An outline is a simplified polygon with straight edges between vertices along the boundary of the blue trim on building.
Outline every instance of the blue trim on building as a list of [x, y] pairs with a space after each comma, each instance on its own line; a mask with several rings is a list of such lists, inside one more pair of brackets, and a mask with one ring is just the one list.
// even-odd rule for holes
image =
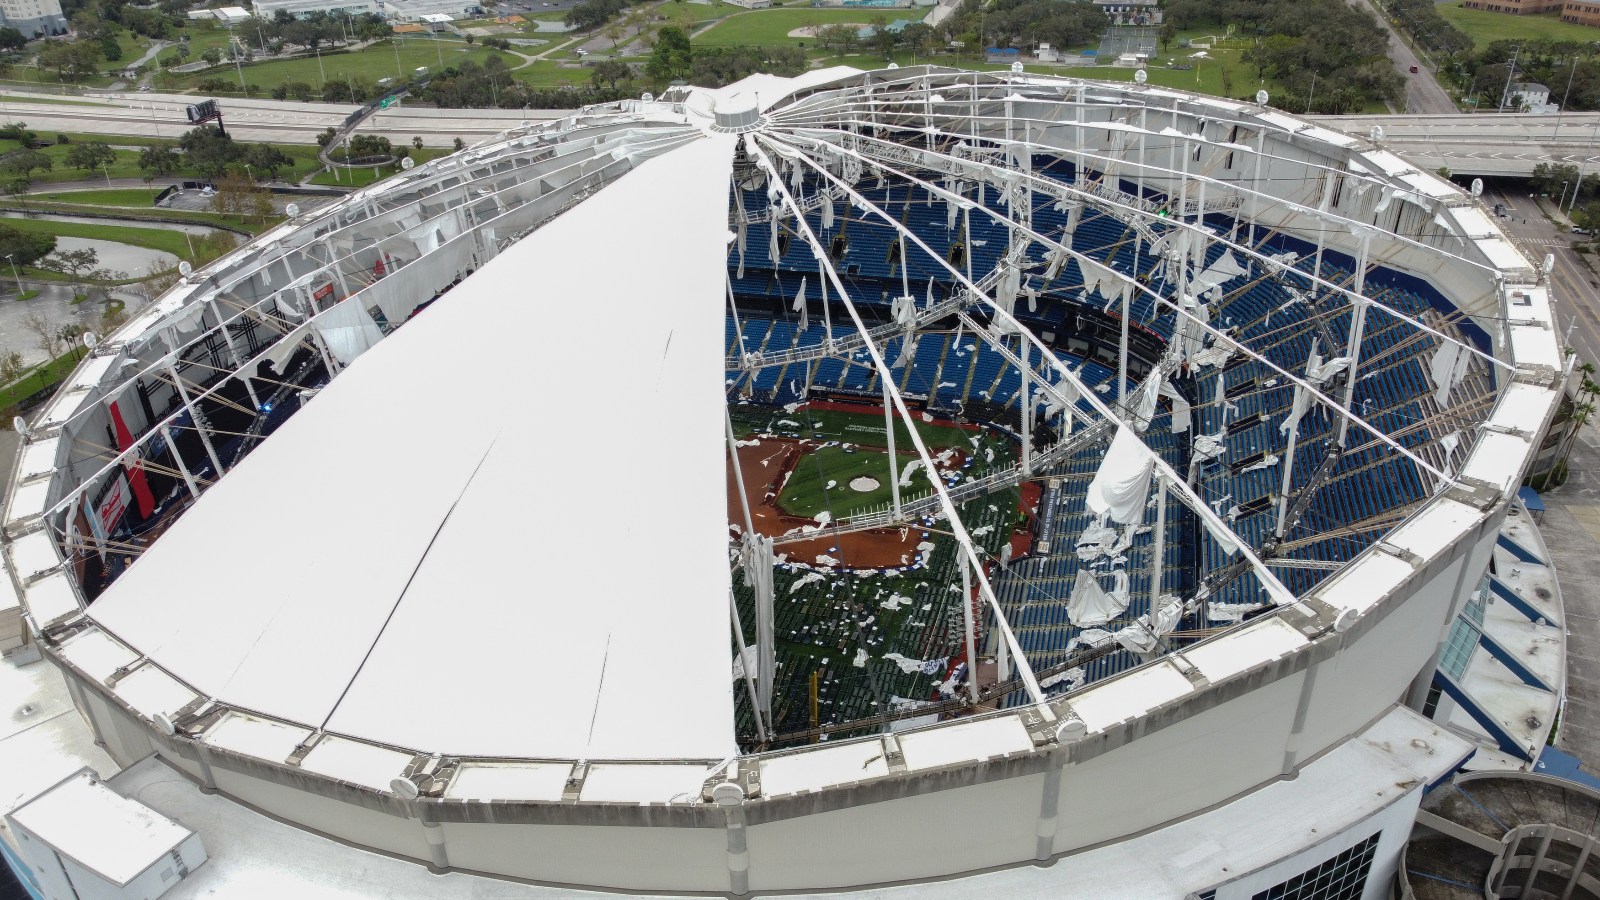
[[1487, 634], [1479, 631], [1479, 642], [1489, 654], [1504, 665], [1525, 684], [1553, 694], [1555, 690], [1523, 665], [1512, 652], [1507, 650]]
[[1581, 769], [1582, 761], [1577, 757], [1554, 746], [1547, 746], [1542, 752], [1539, 760], [1535, 767], [1537, 773], [1565, 779], [1585, 786], [1595, 790], [1600, 790], [1600, 778]]
[[1479, 707], [1458, 683], [1447, 674], [1436, 670], [1432, 680], [1491, 736], [1500, 750], [1521, 759], [1533, 761], [1527, 749], [1521, 747], [1499, 722]]
[[1497, 537], [1497, 545], [1504, 549], [1522, 562], [1544, 565], [1545, 561], [1506, 536], [1502, 534]]
[[35, 900], [49, 900], [39, 889], [33, 879], [32, 873], [11, 851], [4, 841], [0, 841], [0, 855], [15, 875], [27, 895]]
[[1495, 576], [1491, 575], [1489, 581], [1491, 591], [1498, 597], [1510, 605], [1523, 615], [1531, 622], [1537, 622], [1544, 619], [1544, 615], [1524, 599], [1519, 596]]

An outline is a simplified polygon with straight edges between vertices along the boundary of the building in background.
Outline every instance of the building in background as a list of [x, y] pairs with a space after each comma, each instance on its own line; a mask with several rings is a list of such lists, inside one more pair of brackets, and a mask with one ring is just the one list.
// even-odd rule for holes
[[67, 33], [68, 24], [58, 0], [0, 0], [0, 26], [8, 26], [16, 29], [29, 39]]

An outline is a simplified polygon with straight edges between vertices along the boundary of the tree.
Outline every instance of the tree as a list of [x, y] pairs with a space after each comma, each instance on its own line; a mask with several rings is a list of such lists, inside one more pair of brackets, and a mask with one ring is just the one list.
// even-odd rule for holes
[[0, 127], [0, 139], [13, 140], [24, 146], [28, 145], [36, 138], [36, 134], [26, 128], [26, 124], [22, 122], [12, 122]]
[[188, 165], [204, 177], [214, 179], [222, 175], [229, 165], [238, 160], [243, 151], [232, 139], [217, 128], [202, 125], [186, 132], [180, 139], [179, 146], [184, 150], [184, 157]]
[[23, 320], [23, 327], [35, 336], [35, 345], [50, 358], [55, 358], [60, 354], [61, 344], [59, 329], [54, 326], [41, 313], [32, 313]]
[[834, 24], [817, 29], [815, 33], [818, 42], [825, 48], [848, 52], [855, 49], [859, 40], [859, 32], [857, 27], [849, 24]]
[[603, 83], [614, 89], [619, 81], [625, 82], [631, 80], [634, 71], [627, 63], [614, 59], [603, 60], [596, 65], [591, 75], [591, 81], [597, 85]]
[[659, 83], [687, 77], [693, 72], [693, 54], [688, 35], [682, 29], [675, 26], [666, 26], [658, 32], [654, 49], [646, 67], [647, 73]]
[[145, 147], [140, 153], [138, 160], [138, 167], [145, 172], [145, 180], [150, 181], [157, 177], [167, 177], [178, 169], [181, 160], [172, 145], [165, 143], [157, 143]]
[[31, 265], [52, 252], [55, 248], [56, 240], [54, 236], [24, 232], [7, 225], [0, 224], [0, 259], [11, 256], [11, 262], [19, 266]]
[[65, 157], [65, 162], [69, 166], [91, 173], [116, 161], [116, 154], [108, 144], [98, 141], [90, 141], [73, 145], [68, 151]]
[[[215, 194], [212, 199], [212, 210], [220, 214], [236, 216], [243, 219], [259, 215], [263, 218], [271, 213], [270, 193], [243, 174], [235, 172], [230, 172], [217, 181]], [[257, 197], [265, 197], [267, 201], [267, 212], [263, 215], [258, 204]]]
[[269, 180], [276, 180], [280, 171], [294, 168], [294, 159], [287, 154], [267, 143], [258, 143], [248, 148], [244, 154], [243, 161], [251, 167], [252, 171], [266, 174]]
[[222, 51], [218, 48], [214, 47], [206, 49], [202, 54], [202, 59], [208, 64], [214, 66], [219, 64], [222, 59]]
[[0, 27], [0, 50], [15, 51], [23, 49], [26, 45], [27, 39], [15, 27]]
[[75, 279], [80, 279], [86, 274], [97, 268], [99, 263], [97, 251], [91, 247], [78, 250], [60, 251], [41, 261], [41, 266], [70, 275]]
[[13, 383], [20, 379], [27, 370], [21, 352], [12, 351], [0, 356], [0, 385]]
[[422, 136], [414, 136], [411, 142], [413, 148], [418, 151], [423, 149], [424, 142]]
[[107, 34], [98, 41], [102, 56], [105, 60], [113, 62], [118, 61], [122, 58], [122, 51], [119, 43], [114, 35]]
[[334, 126], [329, 126], [321, 132], [317, 134], [315, 138], [317, 145], [321, 148], [327, 147], [334, 139], [338, 133]]
[[466, 145], [463, 139], [458, 136], [453, 139], [453, 149], [458, 152], [464, 149]]
[[50, 157], [38, 151], [25, 149], [13, 153], [4, 158], [5, 171], [24, 179], [29, 179], [34, 171], [51, 171], [53, 163]]

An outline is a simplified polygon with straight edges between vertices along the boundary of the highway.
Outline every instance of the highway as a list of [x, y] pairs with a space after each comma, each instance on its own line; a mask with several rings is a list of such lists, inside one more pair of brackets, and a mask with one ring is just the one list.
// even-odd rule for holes
[[1314, 121], [1365, 139], [1376, 125], [1384, 129], [1384, 145], [1430, 171], [1446, 166], [1453, 174], [1498, 177], [1527, 177], [1540, 162], [1593, 166], [1600, 161], [1600, 113], [1578, 112], [1562, 114], [1465, 114], [1389, 116], [1362, 115], [1309, 117]]
[[[185, 107], [203, 98], [193, 95], [127, 92], [107, 92], [60, 98], [48, 94], [0, 93], [0, 115], [7, 121], [24, 121], [34, 132], [65, 132], [149, 136], [175, 141], [189, 126]], [[572, 114], [572, 110], [530, 110], [409, 108], [402, 106], [380, 111], [361, 128], [363, 133], [382, 135], [397, 143], [409, 143], [414, 136], [422, 136], [426, 146], [449, 147], [457, 136], [470, 144], [528, 120], [554, 119]], [[221, 102], [226, 127], [237, 140], [314, 144], [315, 136], [329, 126], [337, 127], [357, 108], [354, 104], [308, 103], [254, 99], [226, 99]], [[13, 95], [29, 97], [29, 103], [6, 99]], [[49, 102], [57, 99], [73, 100], [75, 105]]]
[[[1600, 167], [1600, 112], [1558, 115], [1449, 113], [1437, 115], [1312, 117], [1313, 121], [1365, 139], [1375, 124], [1385, 129], [1384, 145], [1430, 171], [1445, 167], [1455, 174], [1525, 178], [1541, 161]], [[184, 109], [200, 97], [194, 95], [127, 92], [95, 92], [73, 97], [9, 92], [0, 96], [0, 115], [7, 121], [23, 121], [38, 132], [72, 132], [149, 136], [174, 140], [189, 128]], [[527, 120], [546, 120], [570, 115], [572, 110], [433, 109], [402, 106], [377, 112], [360, 130], [406, 144], [419, 135], [429, 147], [449, 147], [457, 136], [470, 144]], [[356, 107], [351, 104], [307, 103], [261, 99], [226, 99], [222, 101], [226, 124], [238, 140], [310, 143], [328, 126], [338, 127]], [[52, 101], [73, 100], [75, 106]]]

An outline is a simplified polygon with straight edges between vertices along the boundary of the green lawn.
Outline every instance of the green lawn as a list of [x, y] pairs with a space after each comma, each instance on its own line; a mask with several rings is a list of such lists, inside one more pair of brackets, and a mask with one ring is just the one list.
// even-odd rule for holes
[[7, 217], [0, 222], [23, 232], [118, 242], [166, 252], [184, 258], [188, 256], [189, 243], [185, 233], [157, 228], [81, 222], [63, 222]]
[[527, 66], [512, 73], [515, 78], [532, 86], [545, 87], [558, 87], [568, 85], [583, 85], [591, 82], [591, 69], [583, 67], [562, 66], [561, 60], [550, 58], [533, 62]]
[[[882, 450], [857, 448], [850, 450], [838, 445], [815, 448], [798, 460], [778, 499], [778, 505], [790, 515], [812, 518], [822, 511], [829, 511], [833, 518], [840, 519], [892, 503], [892, 489], [889, 479], [888, 454]], [[859, 477], [871, 477], [878, 485], [864, 492], [850, 488], [850, 482]], [[916, 474], [911, 488], [905, 488], [906, 493], [926, 493], [926, 480]], [[917, 457], [913, 454], [899, 453], [898, 469]]]
[[8, 409], [25, 399], [62, 381], [82, 358], [82, 351], [75, 348], [64, 355], [33, 367], [17, 381], [9, 385], [0, 386], [0, 409]]
[[695, 45], [708, 47], [753, 45], [758, 46], [778, 46], [789, 44], [814, 43], [813, 39], [788, 37], [788, 33], [797, 28], [843, 23], [870, 24], [876, 16], [883, 15], [890, 22], [903, 18], [920, 18], [920, 13], [894, 9], [878, 9], [860, 8], [848, 9], [810, 8], [788, 9], [774, 8], [730, 15], [693, 40]]
[[116, 105], [92, 101], [80, 100], [63, 97], [59, 98], [49, 97], [21, 96], [0, 92], [0, 106], [8, 106], [12, 104], [44, 104], [99, 107], [113, 107]]
[[[469, 60], [480, 64], [492, 54], [498, 53], [457, 40], [419, 38], [402, 40], [398, 53], [392, 46], [385, 44], [354, 52], [323, 52], [320, 65], [316, 57], [259, 62], [243, 66], [245, 83], [259, 85], [264, 91], [283, 83], [300, 81], [314, 86], [323, 83], [323, 77], [360, 76], [375, 82], [382, 78], [409, 77], [417, 67], [426, 66], [432, 69], [454, 65]], [[219, 77], [236, 86], [238, 77], [232, 67], [172, 77], [171, 84], [176, 89], [191, 89], [207, 78]], [[509, 68], [522, 61], [515, 55], [500, 53]]]
[[80, 205], [102, 207], [123, 207], [145, 209], [153, 209], [154, 198], [161, 193], [161, 188], [126, 188], [121, 189], [79, 190], [43, 193], [32, 196], [55, 201]]
[[[396, 165], [377, 167], [376, 172], [373, 167], [364, 167], [352, 169], [339, 169], [337, 177], [332, 171], [323, 171], [316, 174], [311, 180], [312, 184], [351, 188], [364, 187], [402, 170]], [[425, 148], [419, 151], [413, 148], [410, 152], [411, 157], [420, 164], [454, 151], [436, 148]]]
[[1470, 36], [1480, 49], [1497, 40], [1539, 40], [1589, 43], [1600, 39], [1600, 31], [1590, 27], [1562, 22], [1558, 13], [1535, 15], [1516, 15], [1465, 9], [1458, 1], [1438, 4], [1436, 8], [1443, 18]]

